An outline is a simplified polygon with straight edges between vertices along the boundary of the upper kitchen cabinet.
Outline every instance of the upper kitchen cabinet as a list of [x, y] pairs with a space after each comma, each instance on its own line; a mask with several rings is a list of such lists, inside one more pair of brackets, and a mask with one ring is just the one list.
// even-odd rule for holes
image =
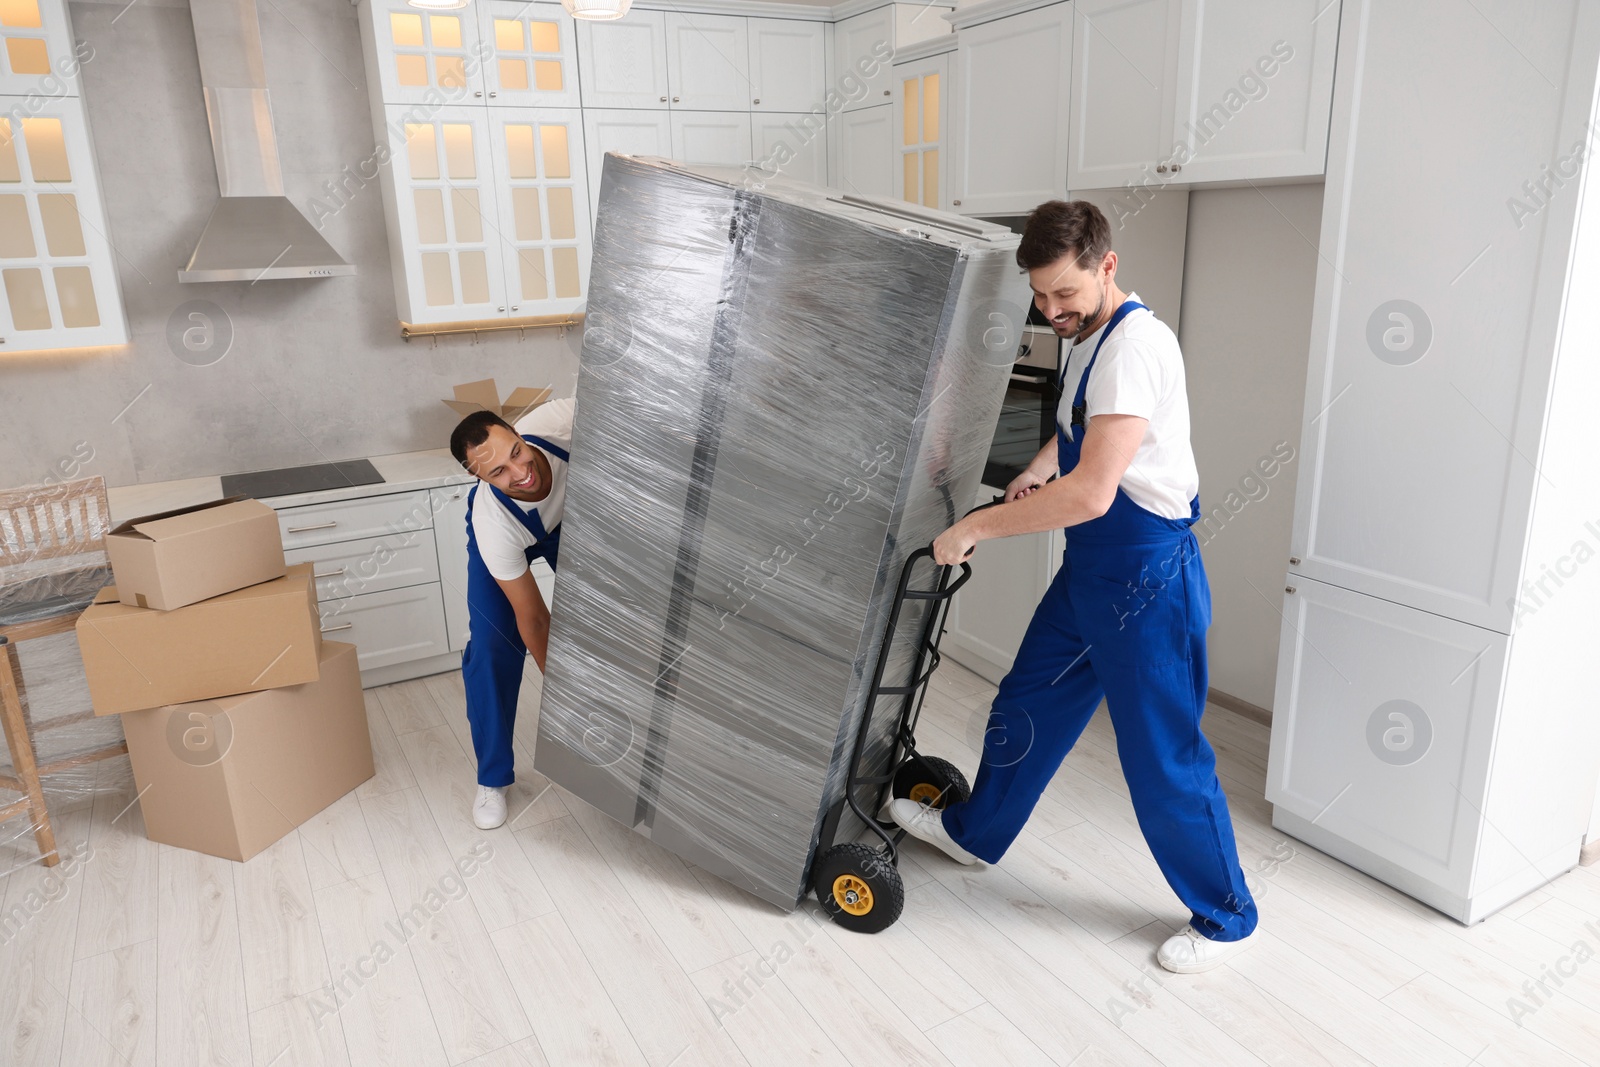
[[569, 313], [583, 307], [589, 268], [591, 230], [581, 112], [577, 109], [498, 108], [491, 111], [491, 148], [499, 225], [499, 243], [506, 279], [506, 305], [502, 311], [509, 316]]
[[1340, 16], [1338, 0], [1192, 0], [1184, 5], [1176, 141], [1188, 145], [1191, 158], [1180, 171], [1190, 183], [1313, 177], [1324, 173]]
[[893, 74], [888, 63], [895, 47], [895, 6], [887, 5], [839, 21], [834, 26], [835, 77], [831, 80], [842, 96], [842, 110], [847, 111], [889, 103], [893, 93]]
[[1320, 176], [1324, 168], [1339, 20], [1339, 0], [1074, 0], [1075, 23], [1069, 184], [1073, 189], [1272, 180]]
[[474, 9], [428, 12], [409, 6], [405, 0], [368, 0], [372, 29], [373, 63], [384, 103], [464, 103], [484, 100], [483, 64], [489, 50], [481, 44], [478, 12]]
[[671, 88], [668, 77], [666, 24], [664, 12], [633, 9], [625, 19], [614, 21], [584, 21], [577, 29], [582, 101], [584, 108], [664, 109], [668, 107]]
[[894, 171], [899, 161], [894, 149], [895, 109], [891, 103], [838, 114], [828, 125], [834, 146], [830, 156], [834, 171], [833, 185], [846, 191], [860, 195], [890, 198], [895, 195]]
[[750, 111], [751, 105], [750, 61], [747, 21], [744, 17], [667, 12], [665, 20], [668, 68], [671, 102], [674, 108], [710, 111]]
[[519, 0], [479, 0], [479, 30], [485, 53], [483, 78], [487, 101], [495, 105], [577, 107], [580, 101], [577, 53], [573, 20], [559, 3], [528, 3]]
[[[0, 353], [126, 344], [129, 338], [83, 104], [76, 96], [50, 99], [0, 97], [0, 188]], [[0, 2], [0, 13], [12, 9]]]
[[0, 0], [0, 95], [24, 96], [35, 93], [56, 97], [78, 95], [77, 70], [81, 60], [93, 56], [93, 49], [85, 43], [75, 46], [65, 3], [60, 0]]
[[1154, 168], [1156, 159], [1166, 160], [1174, 142], [1174, 122], [1178, 92], [1179, 40], [1184, 0], [1073, 0], [1072, 104], [1069, 123], [1070, 157], [1067, 185], [1076, 190], [1121, 186], [1147, 164]]
[[1056, 3], [993, 19], [993, 12], [1016, 9], [1012, 0], [988, 0], [957, 10], [950, 20], [958, 32], [951, 100], [952, 137], [950, 206], [965, 214], [1012, 215], [1028, 213], [1041, 202], [1064, 196], [1067, 186], [1068, 123], [1073, 30], [1072, 3]]
[[750, 18], [748, 23], [749, 78], [750, 108], [758, 112], [804, 112], [825, 105], [825, 26], [822, 22], [778, 19]]
[[893, 68], [898, 100], [894, 107], [894, 143], [899, 165], [894, 170], [895, 196], [931, 208], [944, 208], [948, 200], [945, 191], [948, 185], [945, 176], [949, 154], [947, 147], [949, 75], [949, 51], [904, 63], [896, 63]]

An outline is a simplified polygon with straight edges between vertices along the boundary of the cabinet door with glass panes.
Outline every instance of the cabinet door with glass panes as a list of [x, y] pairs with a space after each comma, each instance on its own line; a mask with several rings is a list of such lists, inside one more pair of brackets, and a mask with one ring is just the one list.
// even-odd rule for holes
[[574, 22], [560, 4], [517, 0], [489, 0], [479, 3], [481, 39], [491, 52], [485, 57], [483, 78], [486, 99], [491, 105], [518, 106], [578, 107], [580, 102]]
[[579, 109], [492, 108], [490, 114], [494, 184], [498, 197], [499, 241], [506, 282], [507, 315], [516, 317], [566, 313], [579, 310], [586, 300], [591, 238], [582, 113]]
[[[36, 97], [0, 97], [0, 353], [126, 344], [129, 340], [83, 104], [73, 96], [47, 100]], [[11, 0], [0, 0], [1, 11]]]
[[94, 54], [88, 43], [74, 44], [65, 0], [0, 0], [0, 95], [25, 96], [31, 92], [49, 97], [78, 96], [77, 70], [84, 58]]
[[899, 158], [895, 174], [895, 194], [902, 199], [932, 208], [944, 207], [946, 158], [943, 151], [949, 57], [945, 54], [894, 67], [896, 92], [900, 99], [896, 109], [894, 141]]
[[479, 13], [473, 9], [442, 11], [423, 11], [402, 0], [370, 0], [381, 97], [385, 104], [404, 103], [450, 104], [481, 103], [485, 100], [484, 63], [493, 51], [480, 35]]
[[397, 299], [402, 320], [417, 325], [502, 317], [506, 315], [506, 290], [500, 243], [490, 118], [499, 111], [470, 105], [425, 109], [401, 104], [385, 107], [394, 189], [395, 223], [405, 267], [396, 279]]

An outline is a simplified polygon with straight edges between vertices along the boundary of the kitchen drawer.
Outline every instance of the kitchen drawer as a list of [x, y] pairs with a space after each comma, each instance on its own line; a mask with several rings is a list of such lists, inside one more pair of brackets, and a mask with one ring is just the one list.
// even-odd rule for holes
[[330, 639], [354, 643], [358, 650], [358, 664], [363, 671], [423, 659], [449, 651], [439, 584], [431, 584], [346, 597], [319, 605], [322, 633]]
[[406, 493], [388, 494], [280, 510], [278, 516], [285, 549], [289, 549], [398, 534], [432, 527], [432, 513], [427, 490]]
[[323, 602], [365, 594], [438, 582], [440, 577], [433, 530], [419, 530], [378, 538], [371, 538], [297, 548], [284, 553], [289, 564], [313, 562], [319, 601]]

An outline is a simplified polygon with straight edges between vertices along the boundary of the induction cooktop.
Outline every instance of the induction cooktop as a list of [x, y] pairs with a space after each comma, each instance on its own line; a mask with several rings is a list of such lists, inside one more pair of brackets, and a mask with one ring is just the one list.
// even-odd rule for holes
[[368, 459], [329, 463], [222, 476], [222, 492], [225, 497], [242, 496], [259, 499], [381, 483], [385, 480]]

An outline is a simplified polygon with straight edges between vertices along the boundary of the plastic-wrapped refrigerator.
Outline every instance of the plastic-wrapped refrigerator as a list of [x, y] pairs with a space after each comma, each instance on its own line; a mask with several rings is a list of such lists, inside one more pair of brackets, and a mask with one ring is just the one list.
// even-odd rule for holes
[[[974, 500], [1017, 347], [1029, 290], [1014, 260], [1017, 238], [1004, 228], [896, 202], [869, 200], [742, 171], [612, 155], [605, 160], [577, 398], [577, 412], [534, 766], [557, 784], [681, 857], [786, 909], [806, 894], [813, 851], [862, 829], [842, 803], [855, 737], [904, 559], [964, 513]], [[884, 684], [910, 682], [923, 615], [910, 601], [890, 642]], [[896, 755], [893, 715], [875, 715], [863, 762], [880, 773]]]

